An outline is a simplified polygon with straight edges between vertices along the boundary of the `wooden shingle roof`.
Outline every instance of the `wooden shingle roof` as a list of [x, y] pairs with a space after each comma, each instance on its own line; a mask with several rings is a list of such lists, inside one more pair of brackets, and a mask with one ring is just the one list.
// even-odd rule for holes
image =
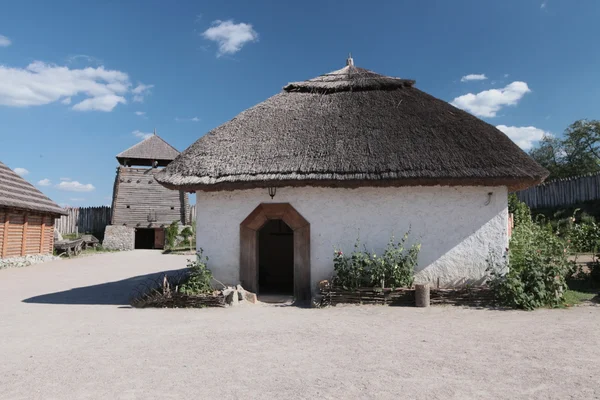
[[66, 215], [66, 211], [46, 196], [36, 188], [0, 161], [0, 207], [16, 208], [19, 209], [59, 215], [59, 214]]
[[179, 155], [179, 151], [174, 148], [158, 135], [154, 134], [126, 150], [120, 153], [116, 156], [120, 163], [125, 160], [137, 160], [160, 161], [172, 161]]

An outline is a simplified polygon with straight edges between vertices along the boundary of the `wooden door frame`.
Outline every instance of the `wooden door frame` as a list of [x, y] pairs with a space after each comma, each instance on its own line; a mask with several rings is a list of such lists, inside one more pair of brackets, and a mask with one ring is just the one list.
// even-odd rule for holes
[[310, 223], [288, 203], [261, 203], [244, 220], [240, 225], [240, 280], [243, 287], [250, 291], [258, 293], [258, 276], [259, 272], [258, 259], [259, 230], [270, 220], [277, 219], [283, 220], [293, 231], [294, 259], [294, 296], [296, 301], [305, 302], [311, 300], [310, 259]]

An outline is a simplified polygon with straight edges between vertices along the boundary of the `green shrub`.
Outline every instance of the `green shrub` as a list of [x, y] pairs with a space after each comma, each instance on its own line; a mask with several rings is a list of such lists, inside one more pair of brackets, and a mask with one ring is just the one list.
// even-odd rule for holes
[[176, 243], [176, 239], [178, 235], [179, 231], [179, 221], [175, 220], [165, 229], [165, 234], [166, 246], [170, 249], [175, 247]]
[[531, 217], [527, 218], [527, 213], [521, 205], [519, 207], [521, 218], [519, 224], [515, 226], [510, 242], [508, 253], [508, 259], [497, 260], [492, 257], [488, 260], [490, 276], [489, 284], [497, 299], [502, 305], [529, 310], [546, 306], [561, 306], [564, 301], [564, 293], [567, 289], [566, 278], [572, 268], [572, 264], [568, 260], [568, 243], [563, 240], [553, 233], [552, 228], [548, 223], [533, 222]]
[[368, 284], [368, 272], [372, 263], [370, 254], [365, 251], [363, 252], [359, 250], [359, 240], [357, 239], [352, 253], [350, 257], [345, 256], [341, 250], [335, 250], [334, 255], [334, 283], [346, 289], [351, 290]]
[[394, 237], [391, 238], [382, 256], [378, 256], [374, 253], [369, 253], [365, 250], [361, 252], [359, 240], [356, 241], [352, 254], [347, 258], [341, 250], [334, 251], [334, 276], [333, 283], [348, 290], [352, 290], [361, 287], [372, 287], [387, 288], [408, 287], [412, 286], [414, 279], [414, 269], [417, 264], [417, 260], [420, 249], [420, 244], [414, 244], [409, 248], [404, 248], [409, 235], [408, 231], [400, 241], [396, 242]]
[[414, 280], [414, 269], [417, 264], [417, 260], [421, 245], [419, 244], [414, 244], [406, 250], [404, 246], [409, 235], [408, 231], [399, 242], [395, 242], [395, 237], [391, 238], [386, 248], [382, 257], [377, 258], [373, 255], [374, 262], [371, 271], [371, 280], [377, 287], [377, 282], [382, 287], [386, 288], [407, 287], [411, 287]]
[[211, 272], [208, 268], [207, 265], [209, 258], [203, 255], [203, 249], [199, 249], [196, 260], [195, 261], [189, 260], [187, 265], [188, 271], [188, 277], [185, 282], [180, 285], [179, 292], [188, 295], [194, 295], [212, 293], [212, 283], [213, 277]]
[[512, 213], [514, 217], [514, 226], [516, 227], [523, 223], [527, 223], [527, 221], [531, 221], [531, 212], [528, 206], [524, 203], [518, 200], [516, 194], [510, 193], [508, 199], [508, 207], [509, 213]]
[[179, 237], [180, 235], [183, 239], [182, 243], [185, 243], [186, 246], [192, 246], [192, 239], [194, 235], [193, 229], [188, 226], [187, 226], [180, 232]]
[[600, 225], [594, 222], [583, 222], [574, 225], [569, 231], [567, 238], [568, 237], [574, 250], [578, 252], [596, 252], [600, 247]]

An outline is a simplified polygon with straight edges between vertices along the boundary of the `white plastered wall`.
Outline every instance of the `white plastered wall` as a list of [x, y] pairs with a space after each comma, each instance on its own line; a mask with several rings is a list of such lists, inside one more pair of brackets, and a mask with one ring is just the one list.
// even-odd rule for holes
[[467, 282], [480, 282], [485, 278], [486, 260], [492, 252], [501, 257], [508, 244], [507, 219], [507, 187], [366, 187], [354, 189], [303, 187], [278, 188], [274, 200], [269, 197], [267, 189], [255, 189], [217, 192], [197, 192], [197, 244], [210, 259], [209, 266], [217, 280], [227, 283], [239, 283], [240, 240], [239, 236], [240, 224], [260, 203], [289, 203], [310, 223], [311, 241], [311, 278], [313, 291], [318, 281], [330, 278], [333, 271], [333, 248], [350, 253], [358, 236], [367, 249], [382, 254], [392, 234], [399, 238], [410, 228], [410, 243], [417, 241], [422, 244], [416, 275], [416, 282], [428, 281], [443, 286], [461, 285]]

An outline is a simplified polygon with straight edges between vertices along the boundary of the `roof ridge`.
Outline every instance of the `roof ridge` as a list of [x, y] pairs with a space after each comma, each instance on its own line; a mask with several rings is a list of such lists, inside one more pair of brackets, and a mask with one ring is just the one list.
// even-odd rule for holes
[[45, 212], [53, 214], [65, 214], [64, 210], [30, 182], [20, 176], [0, 160], [0, 207], [11, 207], [40, 212]]
[[307, 80], [288, 83], [282, 90], [289, 92], [333, 93], [347, 91], [384, 90], [392, 90], [407, 87], [411, 87], [415, 84], [414, 80], [400, 78], [383, 75], [367, 69], [356, 67], [352, 62], [338, 70], [332, 71]]

